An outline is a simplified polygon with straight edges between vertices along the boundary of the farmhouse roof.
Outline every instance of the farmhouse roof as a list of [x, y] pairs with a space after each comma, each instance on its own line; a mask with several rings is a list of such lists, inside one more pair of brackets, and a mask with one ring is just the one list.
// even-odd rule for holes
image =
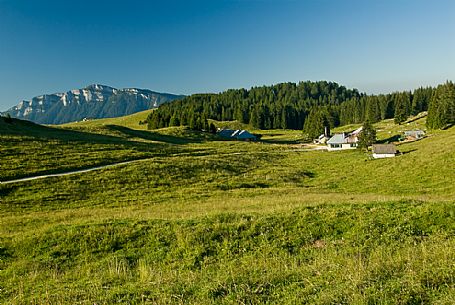
[[247, 131], [245, 130], [238, 130], [235, 132], [237, 132], [235, 136], [239, 139], [251, 139], [256, 138], [256, 137]]
[[220, 130], [218, 134], [223, 137], [227, 138], [244, 139], [254, 139], [257, 137], [245, 130], [238, 130], [222, 129], [224, 130]]
[[342, 133], [333, 135], [327, 142], [327, 144], [336, 144], [353, 143], [357, 143], [358, 141], [358, 136], [363, 129], [363, 127], [361, 127], [349, 133]]
[[363, 126], [360, 127], [349, 134], [352, 135], [357, 135], [363, 130]]
[[421, 136], [425, 134], [426, 133], [422, 130], [409, 130], [411, 131], [406, 131], [403, 133], [407, 136]]
[[330, 138], [327, 142], [327, 144], [341, 144], [346, 143], [345, 134], [343, 133], [341, 134], [336, 134]]
[[232, 135], [234, 131], [235, 130], [226, 129], [222, 129], [224, 130], [220, 130], [218, 134], [223, 137], [229, 138], [233, 136]]
[[378, 154], [396, 154], [397, 150], [396, 151], [396, 146], [393, 144], [373, 144], [373, 153]]

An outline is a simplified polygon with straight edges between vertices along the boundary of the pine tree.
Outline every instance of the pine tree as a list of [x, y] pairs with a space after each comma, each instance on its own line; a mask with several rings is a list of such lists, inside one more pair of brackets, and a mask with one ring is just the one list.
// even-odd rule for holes
[[6, 113], [6, 115], [4, 117], [4, 122], [10, 124], [14, 121], [13, 120], [10, 113]]
[[147, 129], [151, 130], [159, 128], [158, 126], [159, 114], [156, 112], [152, 112], [148, 119]]
[[171, 118], [169, 122], [169, 126], [180, 126], [180, 122], [178, 116], [174, 114]]
[[379, 102], [381, 114], [381, 118], [382, 120], [387, 119], [394, 118], [394, 101], [391, 96], [390, 94], [388, 95], [380, 95], [379, 98]]
[[209, 129], [212, 134], [216, 134], [217, 130], [217, 129], [213, 122], [211, 124], [210, 122]]
[[258, 119], [259, 121], [258, 114], [256, 107], [254, 107], [250, 112], [250, 124], [254, 127], [258, 128], [259, 124]]
[[446, 83], [437, 87], [430, 101], [429, 110], [428, 108], [427, 126], [431, 129], [445, 128], [447, 126], [455, 123], [455, 85], [451, 82], [446, 82]]
[[192, 130], [196, 130], [196, 126], [197, 124], [196, 119], [194, 113], [191, 113], [189, 117], [189, 118], [188, 122], [189, 120], [188, 127]]
[[206, 116], [203, 116], [202, 119], [202, 130], [205, 131], [209, 131], [210, 128], [208, 120]]
[[305, 119], [305, 124], [303, 129], [306, 134], [312, 139], [316, 138], [324, 132], [324, 127], [328, 125], [328, 122], [324, 115], [323, 111], [315, 107], [313, 108], [312, 108], [306, 120]]
[[396, 99], [395, 106], [395, 115], [394, 119], [395, 123], [400, 124], [404, 122], [408, 117], [410, 113], [410, 96], [406, 93], [399, 93]]
[[195, 125], [193, 129], [199, 131], [201, 131], [203, 128], [203, 122], [200, 116], [196, 116], [195, 119]]
[[375, 143], [376, 139], [376, 131], [375, 129], [369, 120], [366, 120], [362, 126], [362, 130], [359, 135], [358, 147], [362, 149], [368, 149], [368, 147]]
[[381, 111], [379, 105], [379, 100], [378, 98], [373, 96], [369, 96], [367, 99], [366, 107], [367, 105], [366, 114], [366, 118], [372, 122], [378, 122], [381, 118]]
[[289, 128], [288, 127], [288, 123], [287, 125], [288, 119], [287, 110], [287, 106], [283, 107], [283, 108], [281, 112], [281, 126], [278, 126], [283, 129]]
[[415, 90], [414, 91], [412, 97], [411, 110], [411, 114], [415, 115], [423, 111], [428, 110], [428, 106], [430, 102], [433, 92], [433, 88], [429, 87], [425, 88], [421, 87]]

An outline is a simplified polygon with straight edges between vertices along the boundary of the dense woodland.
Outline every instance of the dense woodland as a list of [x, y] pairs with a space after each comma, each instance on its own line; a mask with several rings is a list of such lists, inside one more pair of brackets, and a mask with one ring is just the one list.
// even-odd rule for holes
[[442, 128], [455, 122], [454, 108], [455, 98], [455, 88], [453, 82], [448, 82], [435, 88], [430, 87], [417, 89], [413, 91], [394, 92], [390, 94], [368, 95], [359, 92], [355, 89], [348, 89], [333, 82], [320, 81], [316, 82], [308, 82], [284, 83], [270, 86], [254, 87], [249, 90], [244, 89], [230, 90], [217, 94], [197, 94], [186, 97], [184, 99], [161, 105], [157, 110], [151, 113], [147, 119], [149, 129], [154, 129], [172, 126], [188, 126], [192, 129], [199, 130], [209, 130], [207, 119], [222, 121], [236, 120], [260, 129], [303, 129], [311, 137], [315, 137], [322, 133], [325, 126], [334, 127], [347, 124], [358, 123], [368, 120], [373, 123], [385, 119], [394, 118], [396, 123], [400, 124], [410, 116], [429, 109], [428, 128]]
[[446, 82], [445, 84], [437, 86], [437, 87], [434, 91], [428, 110], [427, 126], [432, 129], [444, 128], [451, 125], [455, 124], [455, 86], [453, 82]]

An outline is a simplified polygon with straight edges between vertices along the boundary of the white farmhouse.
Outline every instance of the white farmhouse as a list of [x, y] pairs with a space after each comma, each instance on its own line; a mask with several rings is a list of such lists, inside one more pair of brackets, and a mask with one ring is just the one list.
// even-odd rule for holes
[[327, 146], [329, 151], [343, 150], [348, 149], [353, 149], [357, 148], [358, 138], [359, 133], [363, 130], [361, 126], [360, 128], [350, 133], [344, 133], [336, 134], [330, 138], [327, 142]]

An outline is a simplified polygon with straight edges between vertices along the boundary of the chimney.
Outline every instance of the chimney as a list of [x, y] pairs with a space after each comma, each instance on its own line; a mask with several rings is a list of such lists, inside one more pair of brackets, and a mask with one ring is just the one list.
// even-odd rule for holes
[[329, 126], [325, 126], [324, 129], [324, 136], [326, 137], [330, 137], [330, 130]]

